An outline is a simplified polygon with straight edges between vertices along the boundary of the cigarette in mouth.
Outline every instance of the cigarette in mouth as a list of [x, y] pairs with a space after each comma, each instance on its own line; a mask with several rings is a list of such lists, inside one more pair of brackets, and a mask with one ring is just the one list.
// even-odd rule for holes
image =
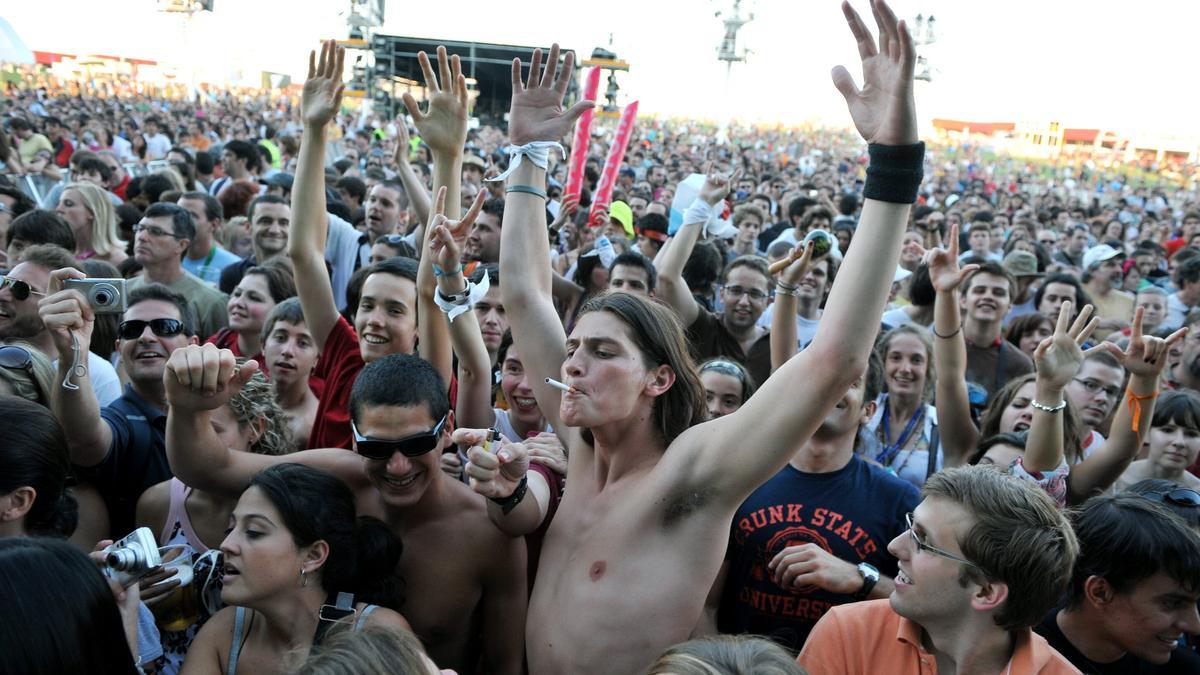
[[547, 377], [544, 382], [550, 385], [565, 392], [579, 393], [577, 389], [571, 385], [569, 385], [551, 378]]

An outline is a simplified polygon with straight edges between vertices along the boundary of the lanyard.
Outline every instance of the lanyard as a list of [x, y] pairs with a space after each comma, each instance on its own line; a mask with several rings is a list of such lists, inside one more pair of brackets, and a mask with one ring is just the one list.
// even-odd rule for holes
[[895, 444], [887, 445], [890, 437], [889, 410], [890, 397], [884, 399], [884, 407], [882, 415], [882, 421], [884, 449], [877, 455], [876, 460], [884, 466], [889, 466], [900, 450], [905, 446], [914, 430], [918, 421], [922, 418], [924, 411], [924, 405], [920, 405], [909, 420]]
[[217, 246], [214, 244], [211, 248], [201, 267], [200, 266], [198, 276], [203, 279], [207, 270], [209, 267], [214, 257]]

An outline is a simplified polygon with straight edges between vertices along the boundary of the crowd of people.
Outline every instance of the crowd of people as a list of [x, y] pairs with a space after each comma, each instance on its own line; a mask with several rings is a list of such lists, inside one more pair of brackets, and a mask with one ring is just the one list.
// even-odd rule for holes
[[834, 69], [857, 134], [651, 122], [635, 131], [609, 204], [589, 215], [610, 141], [594, 133], [577, 194], [557, 151], [591, 101], [562, 106], [575, 58], [555, 47], [514, 64], [507, 126], [470, 128], [467, 86], [455, 54], [420, 55], [426, 99], [404, 98], [410, 117], [386, 121], [343, 108], [344, 51], [329, 42], [311, 55], [301, 101], [103, 99], [15, 90], [1, 111], [0, 420], [0, 594], [12, 610], [0, 633], [6, 667], [21, 673], [862, 673], [1200, 673], [1200, 199], [1191, 183], [1138, 184], [1124, 168], [1055, 167], [987, 156], [980, 147], [921, 144], [913, 95], [914, 45], [906, 27], [882, 0], [871, 1], [875, 35], [849, 4], [842, 6], [862, 60], [862, 78]]

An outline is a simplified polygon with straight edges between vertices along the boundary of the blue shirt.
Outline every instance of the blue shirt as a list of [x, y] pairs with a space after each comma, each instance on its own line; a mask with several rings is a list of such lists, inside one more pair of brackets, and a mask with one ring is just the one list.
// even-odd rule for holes
[[101, 410], [101, 418], [111, 431], [111, 440], [107, 455], [100, 463], [92, 467], [78, 467], [80, 477], [94, 485], [104, 498], [110, 517], [110, 532], [116, 537], [123, 537], [134, 529], [136, 504], [139, 497], [147, 488], [172, 477], [165, 450], [166, 413], [136, 393], [131, 386], [126, 385], [124, 395]]
[[203, 258], [194, 261], [185, 255], [182, 261], [182, 267], [187, 271], [214, 288], [218, 287], [222, 272], [228, 265], [238, 262], [242, 259], [214, 243], [211, 251]]
[[721, 633], [746, 633], [765, 636], [794, 651], [799, 649], [818, 620], [832, 607], [852, 601], [852, 596], [828, 592], [814, 586], [786, 589], [777, 584], [767, 566], [773, 558], [787, 547], [813, 543], [852, 565], [868, 562], [889, 578], [897, 572], [896, 560], [885, 550], [891, 540], [906, 530], [904, 516], [920, 503], [918, 488], [855, 455], [844, 468], [828, 473], [806, 473], [788, 465], [751, 494], [734, 514], [726, 557], [729, 568], [718, 614], [718, 626]]

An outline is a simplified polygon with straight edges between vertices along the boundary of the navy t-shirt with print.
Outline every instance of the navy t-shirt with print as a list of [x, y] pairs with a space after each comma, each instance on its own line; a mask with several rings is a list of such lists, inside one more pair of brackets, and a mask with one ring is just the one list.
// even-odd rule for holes
[[775, 582], [767, 566], [776, 555], [789, 546], [813, 543], [854, 566], [866, 561], [890, 578], [896, 574], [896, 559], [885, 550], [890, 541], [906, 529], [904, 515], [915, 509], [921, 498], [915, 486], [856, 456], [844, 467], [831, 473], [804, 473], [788, 465], [749, 496], [734, 515], [726, 557], [729, 569], [718, 613], [718, 626], [721, 633], [745, 633], [765, 636], [792, 650], [799, 650], [812, 628], [830, 607], [853, 601], [850, 595], [827, 592], [816, 587], [784, 588]]

